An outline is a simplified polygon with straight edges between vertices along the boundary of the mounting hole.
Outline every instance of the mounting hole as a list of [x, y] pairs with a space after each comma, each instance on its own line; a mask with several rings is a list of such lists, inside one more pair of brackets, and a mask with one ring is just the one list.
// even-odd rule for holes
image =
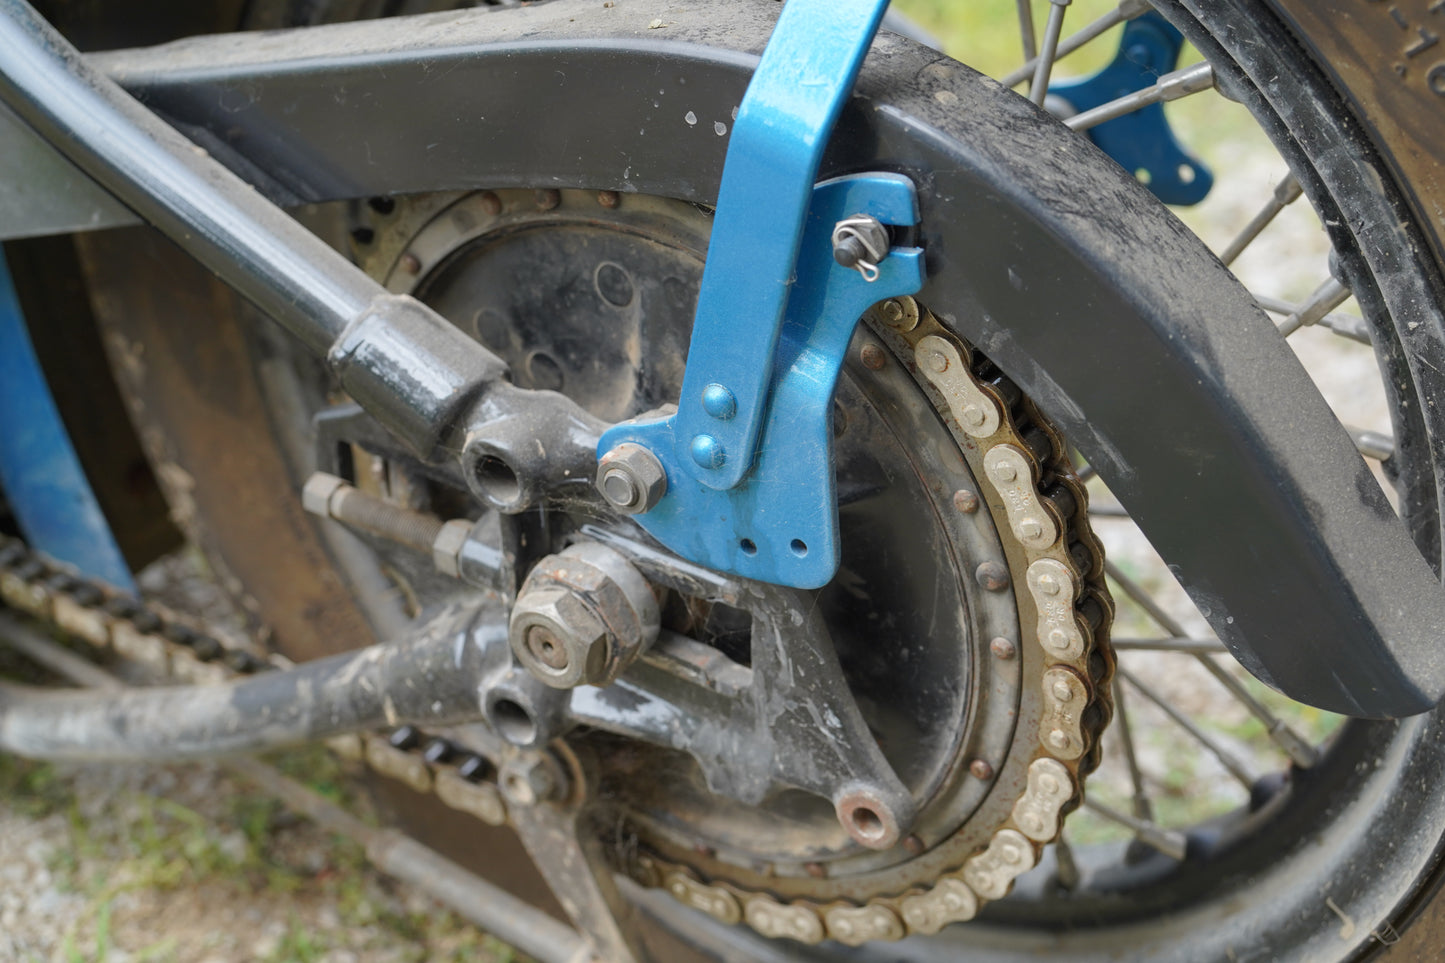
[[372, 210], [381, 215], [389, 215], [395, 210], [395, 199], [385, 196], [376, 196], [368, 199], [368, 204]]
[[597, 269], [595, 275], [595, 283], [599, 296], [607, 303], [618, 308], [624, 308], [631, 304], [635, 295], [633, 283], [627, 272], [619, 265], [609, 262], [603, 262]]
[[1180, 182], [1185, 185], [1192, 184], [1196, 178], [1196, 173], [1193, 167], [1187, 164], [1182, 164], [1178, 166], [1177, 174]]
[[1135, 176], [1139, 183], [1147, 186], [1152, 182], [1152, 174], [1147, 168], [1140, 168], [1135, 171]]
[[806, 556], [808, 551], [808, 546], [800, 539], [795, 538], [790, 543], [790, 548], [794, 555], [801, 557]]
[[542, 351], [533, 351], [524, 362], [523, 367], [532, 388], [538, 390], [561, 391], [564, 381], [564, 375], [560, 364], [550, 355]]
[[375, 233], [373, 229], [369, 227], [356, 227], [351, 232], [351, 236], [354, 242], [360, 246], [366, 246], [372, 244], [375, 238]]
[[524, 707], [510, 699], [503, 698], [495, 700], [491, 708], [491, 724], [498, 733], [511, 744], [522, 746], [531, 746], [537, 737], [537, 727], [534, 720]]
[[750, 539], [745, 538], [740, 541], [739, 545], [741, 550], [745, 555], [750, 556], [756, 555], [758, 549], [756, 543]]
[[875, 811], [865, 806], [858, 806], [849, 812], [849, 818], [855, 832], [855, 836], [861, 840], [875, 840], [883, 838], [886, 832], [884, 822]]
[[479, 488], [495, 505], [509, 505], [517, 501], [521, 494], [521, 483], [515, 471], [500, 457], [493, 455], [483, 455], [476, 461], [474, 472]]

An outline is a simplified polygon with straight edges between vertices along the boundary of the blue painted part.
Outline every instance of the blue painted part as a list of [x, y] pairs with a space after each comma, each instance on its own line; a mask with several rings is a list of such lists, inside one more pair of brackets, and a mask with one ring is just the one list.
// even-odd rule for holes
[[[888, 0], [788, 0], [740, 106], [732, 131], [700, 291], [678, 414], [677, 463], [709, 487], [725, 489], [738, 485], [751, 467], [765, 415], [777, 342], [794, 277], [793, 271], [823, 150], [885, 11]], [[703, 404], [703, 389], [714, 382], [728, 389], [736, 400], [735, 416], [724, 421], [709, 414]], [[703, 434], [714, 440], [707, 457], [695, 458], [694, 439]]]
[[[1213, 174], [1179, 144], [1167, 122], [1163, 104], [1155, 104], [1097, 126], [1086, 132], [1096, 145], [1131, 173], [1147, 172], [1147, 186], [1160, 200], [1173, 205], [1193, 205], [1203, 200], [1213, 186]], [[1184, 37], [1160, 15], [1151, 11], [1129, 22], [1124, 29], [1118, 54], [1110, 65], [1091, 77], [1081, 80], [1050, 84], [1049, 95], [1061, 97], [1080, 112], [1088, 110], [1153, 84], [1158, 77], [1176, 69]]]
[[[895, 174], [864, 174], [826, 181], [814, 187], [793, 284], [775, 351], [766, 364], [768, 400], [755, 463], [737, 486], [720, 490], [689, 471], [695, 452], [680, 414], [660, 421], [623, 423], [606, 431], [599, 446], [599, 454], [627, 441], [643, 445], [658, 455], [668, 474], [668, 492], [652, 510], [635, 518], [647, 531], [678, 554], [709, 567], [755, 579], [803, 588], [819, 588], [833, 578], [840, 555], [832, 447], [832, 398], [851, 336], [862, 313], [878, 300], [918, 292], [925, 276], [921, 249], [895, 247], [879, 266], [879, 278], [872, 283], [833, 262], [830, 236], [837, 220], [862, 212], [894, 225], [917, 223], [917, 200], [911, 180]], [[694, 339], [688, 371], [700, 354]], [[690, 448], [679, 456], [679, 443]]]
[[86, 478], [58, 412], [33, 349], [8, 269], [0, 254], [0, 485], [30, 547], [128, 592], [135, 593], [134, 582]]

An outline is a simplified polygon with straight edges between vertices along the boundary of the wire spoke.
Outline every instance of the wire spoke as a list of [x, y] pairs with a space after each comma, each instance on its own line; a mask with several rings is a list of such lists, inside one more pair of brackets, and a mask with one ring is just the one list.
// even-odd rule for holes
[[[1242, 705], [1264, 726], [1271, 740], [1299, 767], [1308, 768], [1317, 761], [1318, 753], [1312, 745], [1250, 693], [1243, 683], [1232, 675], [1215, 660], [1210, 652], [1192, 651], [1191, 655]], [[1144, 588], [1120, 571], [1115, 564], [1105, 561], [1105, 573], [1123, 590], [1126, 595], [1175, 638], [1184, 640], [1188, 635], [1181, 623], [1160, 607]]]
[[1064, 124], [1074, 130], [1085, 130], [1156, 103], [1174, 101], [1215, 87], [1213, 68], [1207, 63], [1200, 63], [1163, 75], [1155, 84], [1065, 119]]
[[1165, 638], [1139, 639], [1129, 638], [1111, 639], [1110, 646], [1117, 651], [1154, 651], [1189, 654], [1226, 654], [1228, 650], [1222, 643], [1215, 639], [1176, 637]]
[[1278, 324], [1278, 328], [1282, 335], [1287, 337], [1302, 327], [1316, 324], [1351, 296], [1351, 292], [1336, 278], [1330, 277], [1315, 290], [1306, 301], [1299, 305], [1296, 310]]
[[1045, 100], [1062, 30], [1064, 15], [1071, 0], [1051, 0], [1050, 8], [1041, 48], [1037, 57], [1030, 89], [1030, 99], [1036, 104], [1042, 106]]
[[[1369, 331], [1364, 318], [1355, 315], [1327, 313], [1315, 323], [1344, 338], [1372, 347]], [[1256, 302], [1269, 313], [1284, 316], [1301, 313], [1302, 306], [1294, 302], [1262, 295], [1255, 295]]]
[[[1075, 33], [1059, 42], [1054, 58], [1054, 64], [1091, 42], [1115, 26], [1140, 16], [1150, 8], [1145, 0], [1124, 0], [1118, 7], [1096, 19]], [[1025, 63], [999, 80], [1004, 86], [1013, 87], [1034, 76], [1038, 63], [1037, 52], [1025, 44]], [[1026, 37], [1030, 37], [1032, 30], [1032, 20], [1030, 16], [1028, 23]], [[1019, 15], [1024, 16], [1023, 7], [1027, 0], [1019, 0], [1021, 8]]]
[[1116, 678], [1112, 684], [1116, 713], [1117, 729], [1129, 771], [1133, 793], [1132, 798], [1134, 815], [1139, 819], [1152, 821], [1153, 817], [1152, 803], [1147, 793], [1143, 776], [1138, 762], [1131, 724], [1128, 715], [1123, 687]]
[[1274, 189], [1272, 197], [1220, 254], [1220, 260], [1226, 265], [1230, 265], [1249, 244], [1253, 242], [1284, 208], [1299, 198], [1302, 193], [1301, 187], [1292, 174], [1288, 174]]
[[1025, 60], [1031, 64], [1037, 56], [1037, 41], [1031, 4], [1031, 0], [1016, 0], [1016, 4], [1019, 21], [1023, 54]]
[[1179, 710], [1159, 693], [1132, 673], [1121, 666], [1116, 669], [1117, 674], [1131, 685], [1146, 699], [1162, 711], [1213, 755], [1228, 772], [1248, 790], [1252, 787], [1255, 779], [1243, 762], [1236, 757]]
[[1082, 804], [1084, 808], [1105, 819], [1131, 829], [1140, 841], [1175, 860], [1183, 861], [1187, 852], [1187, 837], [1179, 831], [1166, 829], [1148, 820], [1140, 819], [1114, 809], [1087, 796]]

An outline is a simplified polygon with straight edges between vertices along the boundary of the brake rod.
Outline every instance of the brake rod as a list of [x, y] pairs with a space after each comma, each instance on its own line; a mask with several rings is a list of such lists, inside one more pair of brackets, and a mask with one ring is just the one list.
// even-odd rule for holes
[[500, 358], [414, 298], [394, 295], [140, 103], [93, 66], [24, 0], [0, 0], [0, 100], [79, 168], [322, 357], [348, 393], [423, 459], [434, 462], [457, 456], [469, 488], [488, 505], [508, 513], [527, 509], [546, 487], [566, 487], [588, 498], [601, 423], [561, 394], [518, 389], [507, 382], [508, 368]]

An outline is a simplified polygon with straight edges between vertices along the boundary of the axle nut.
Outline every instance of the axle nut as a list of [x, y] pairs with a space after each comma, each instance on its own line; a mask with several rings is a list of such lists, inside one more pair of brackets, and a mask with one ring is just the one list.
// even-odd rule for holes
[[598, 543], [579, 542], [557, 555], [548, 556], [536, 565], [521, 588], [510, 619], [509, 642], [518, 662], [545, 685], [561, 689], [584, 685], [607, 686], [656, 639], [659, 629], [658, 601], [646, 579], [619, 552]]
[[604, 454], [599, 461], [596, 486], [608, 503], [620, 511], [630, 514], [641, 514], [654, 508], [665, 494], [667, 487], [666, 472], [657, 457], [645, 447], [632, 443], [623, 443]]
[[548, 685], [557, 688], [570, 688], [602, 678], [610, 652], [608, 629], [600, 617], [572, 592], [560, 587], [549, 587], [524, 592], [519, 598], [511, 620], [510, 636], [518, 658], [532, 674]]

